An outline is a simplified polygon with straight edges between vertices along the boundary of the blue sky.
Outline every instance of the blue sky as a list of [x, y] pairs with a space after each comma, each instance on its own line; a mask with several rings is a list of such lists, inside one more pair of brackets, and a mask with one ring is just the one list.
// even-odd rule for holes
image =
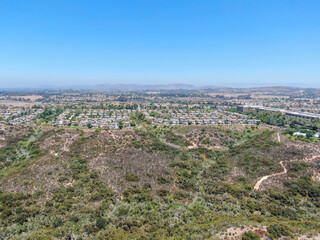
[[210, 85], [236, 87], [282, 85], [308, 87], [320, 87], [320, 1], [316, 0], [240, 0], [212, 0], [208, 1], [180, 0], [117, 0], [92, 1], [74, 0], [20, 0], [0, 0], [0, 79], [1, 87], [18, 87], [55, 85], [57, 86], [112, 83], [162, 84], [175, 83], [188, 83], [196, 85]]

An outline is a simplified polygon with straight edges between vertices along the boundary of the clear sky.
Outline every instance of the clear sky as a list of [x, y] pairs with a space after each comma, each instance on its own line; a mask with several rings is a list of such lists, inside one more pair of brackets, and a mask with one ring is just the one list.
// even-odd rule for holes
[[314, 0], [180, 0], [61, 0], [0, 0], [0, 87], [22, 87], [31, 86], [118, 83], [156, 84], [179, 83], [188, 83], [196, 85], [210, 85], [234, 87], [281, 85], [308, 87], [320, 87], [320, 0]]

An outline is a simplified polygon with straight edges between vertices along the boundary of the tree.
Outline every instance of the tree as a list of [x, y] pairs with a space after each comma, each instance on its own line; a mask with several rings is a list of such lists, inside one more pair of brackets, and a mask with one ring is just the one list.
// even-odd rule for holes
[[312, 130], [308, 130], [310, 131], [307, 131], [306, 136], [308, 139], [312, 137], [316, 134], [316, 132]]
[[119, 129], [123, 129], [124, 125], [122, 120], [121, 119], [118, 123], [118, 125]]

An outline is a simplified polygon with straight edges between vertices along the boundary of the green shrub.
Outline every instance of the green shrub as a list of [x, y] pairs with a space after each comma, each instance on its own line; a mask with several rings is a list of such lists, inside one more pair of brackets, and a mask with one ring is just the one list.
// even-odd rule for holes
[[287, 226], [280, 224], [273, 224], [269, 226], [267, 230], [270, 237], [274, 239], [277, 239], [283, 236], [289, 236], [291, 235], [291, 231], [290, 230]]
[[100, 217], [99, 216], [96, 220], [96, 227], [100, 229], [104, 229], [106, 226], [106, 220]]
[[169, 193], [167, 190], [163, 189], [159, 189], [157, 192], [160, 197], [164, 197], [168, 195]]
[[242, 237], [242, 240], [258, 240], [260, 239], [259, 235], [251, 231], [247, 231], [247, 233], [246, 231]]
[[160, 184], [166, 184], [170, 182], [169, 180], [161, 176], [157, 178], [157, 183]]
[[132, 173], [127, 173], [125, 177], [126, 180], [129, 181], [138, 181], [139, 180], [138, 176], [131, 172]]

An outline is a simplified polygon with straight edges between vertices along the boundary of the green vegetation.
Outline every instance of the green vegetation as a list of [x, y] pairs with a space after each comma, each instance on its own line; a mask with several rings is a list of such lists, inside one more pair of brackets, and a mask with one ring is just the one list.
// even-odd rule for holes
[[56, 117], [60, 115], [63, 111], [64, 110], [59, 107], [58, 107], [55, 109], [54, 109], [50, 107], [46, 107], [42, 113], [37, 117], [40, 119], [42, 119], [47, 122], [54, 120], [55, 120]]
[[[282, 127], [288, 127], [283, 133], [291, 135], [291, 139], [303, 141], [308, 142], [316, 142], [320, 143], [319, 138], [313, 137], [316, 133], [316, 132], [320, 130], [320, 120], [314, 120], [302, 119], [281, 114], [281, 113], [272, 112], [266, 111], [253, 110], [243, 113], [260, 120], [264, 123], [271, 125]], [[306, 133], [306, 136], [293, 136], [294, 132]], [[237, 111], [232, 109], [231, 111]]]
[[[42, 144], [47, 144], [50, 139], [56, 144], [65, 144], [57, 137], [65, 134], [69, 139], [72, 132], [62, 131], [42, 133], [36, 130], [27, 137], [16, 141], [1, 149], [1, 156], [10, 157], [12, 163], [1, 170], [0, 215], [0, 239], [166, 239], [211, 239], [227, 229], [236, 226], [268, 226], [268, 234], [273, 240], [283, 236], [290, 237], [307, 233], [316, 234], [320, 226], [319, 214], [320, 206], [320, 185], [309, 178], [307, 169], [311, 167], [308, 163], [292, 162], [288, 165], [288, 172], [299, 174], [297, 178], [288, 178], [280, 188], [276, 187], [263, 191], [253, 191], [253, 185], [261, 177], [281, 170], [280, 160], [304, 156], [299, 149], [292, 149], [272, 140], [274, 132], [248, 128], [240, 132], [221, 129], [217, 134], [234, 140], [232, 147], [217, 151], [206, 148], [187, 149], [187, 139], [170, 128], [154, 128], [148, 125], [136, 127], [135, 132], [124, 134], [120, 130], [111, 138], [107, 131], [99, 131], [77, 136], [68, 150], [55, 157], [39, 150]], [[6, 183], [11, 175], [10, 167], [41, 157], [51, 159], [52, 167], [36, 176], [52, 178], [52, 185], [45, 191], [16, 192], [11, 190]], [[159, 169], [161, 164], [167, 166], [156, 172], [137, 172], [136, 169], [145, 169], [146, 166], [131, 162], [139, 166], [126, 166], [131, 156], [127, 155], [120, 161], [115, 161], [128, 149], [132, 152], [155, 157], [149, 163]], [[94, 168], [104, 153], [109, 156], [101, 162], [111, 162], [114, 176], [105, 175], [105, 165]], [[250, 230], [243, 234], [242, 239], [259, 239], [258, 235]], [[119, 184], [110, 186], [110, 178], [120, 176]], [[21, 149], [27, 149], [30, 157], [21, 159]], [[180, 145], [175, 147], [170, 144]]]
[[133, 173], [128, 173], [128, 175], [127, 173], [125, 177], [127, 181], [133, 181], [131, 182], [138, 181], [139, 180], [138, 176]]
[[[320, 143], [320, 138], [313, 136], [317, 133], [313, 130], [309, 130], [304, 128], [289, 128], [284, 131], [285, 134], [289, 134], [290, 135], [289, 139], [293, 140], [297, 140], [307, 142], [313, 142]], [[294, 135], [295, 132], [301, 133], [306, 135]]]
[[165, 137], [166, 141], [180, 146], [187, 146], [191, 144], [183, 137], [178, 135], [177, 135], [171, 131], [168, 131], [165, 135]]
[[292, 236], [292, 233], [288, 227], [284, 225], [280, 224], [272, 224], [272, 225], [268, 227], [268, 232], [269, 236], [273, 239], [277, 239], [283, 236]]
[[19, 139], [14, 140], [9, 146], [0, 149], [0, 176], [8, 175], [13, 173], [26, 166], [27, 162], [30, 160], [42, 155], [44, 151], [39, 149], [37, 145], [36, 146], [36, 141], [42, 134], [40, 130], [35, 131], [30, 133], [25, 138]]
[[131, 115], [132, 125], [134, 126], [140, 123], [145, 123], [149, 124], [151, 123], [142, 112], [137, 111], [136, 113]]
[[249, 232], [245, 232], [242, 238], [242, 240], [259, 240], [260, 238], [261, 237], [257, 234], [251, 231], [247, 231]]

